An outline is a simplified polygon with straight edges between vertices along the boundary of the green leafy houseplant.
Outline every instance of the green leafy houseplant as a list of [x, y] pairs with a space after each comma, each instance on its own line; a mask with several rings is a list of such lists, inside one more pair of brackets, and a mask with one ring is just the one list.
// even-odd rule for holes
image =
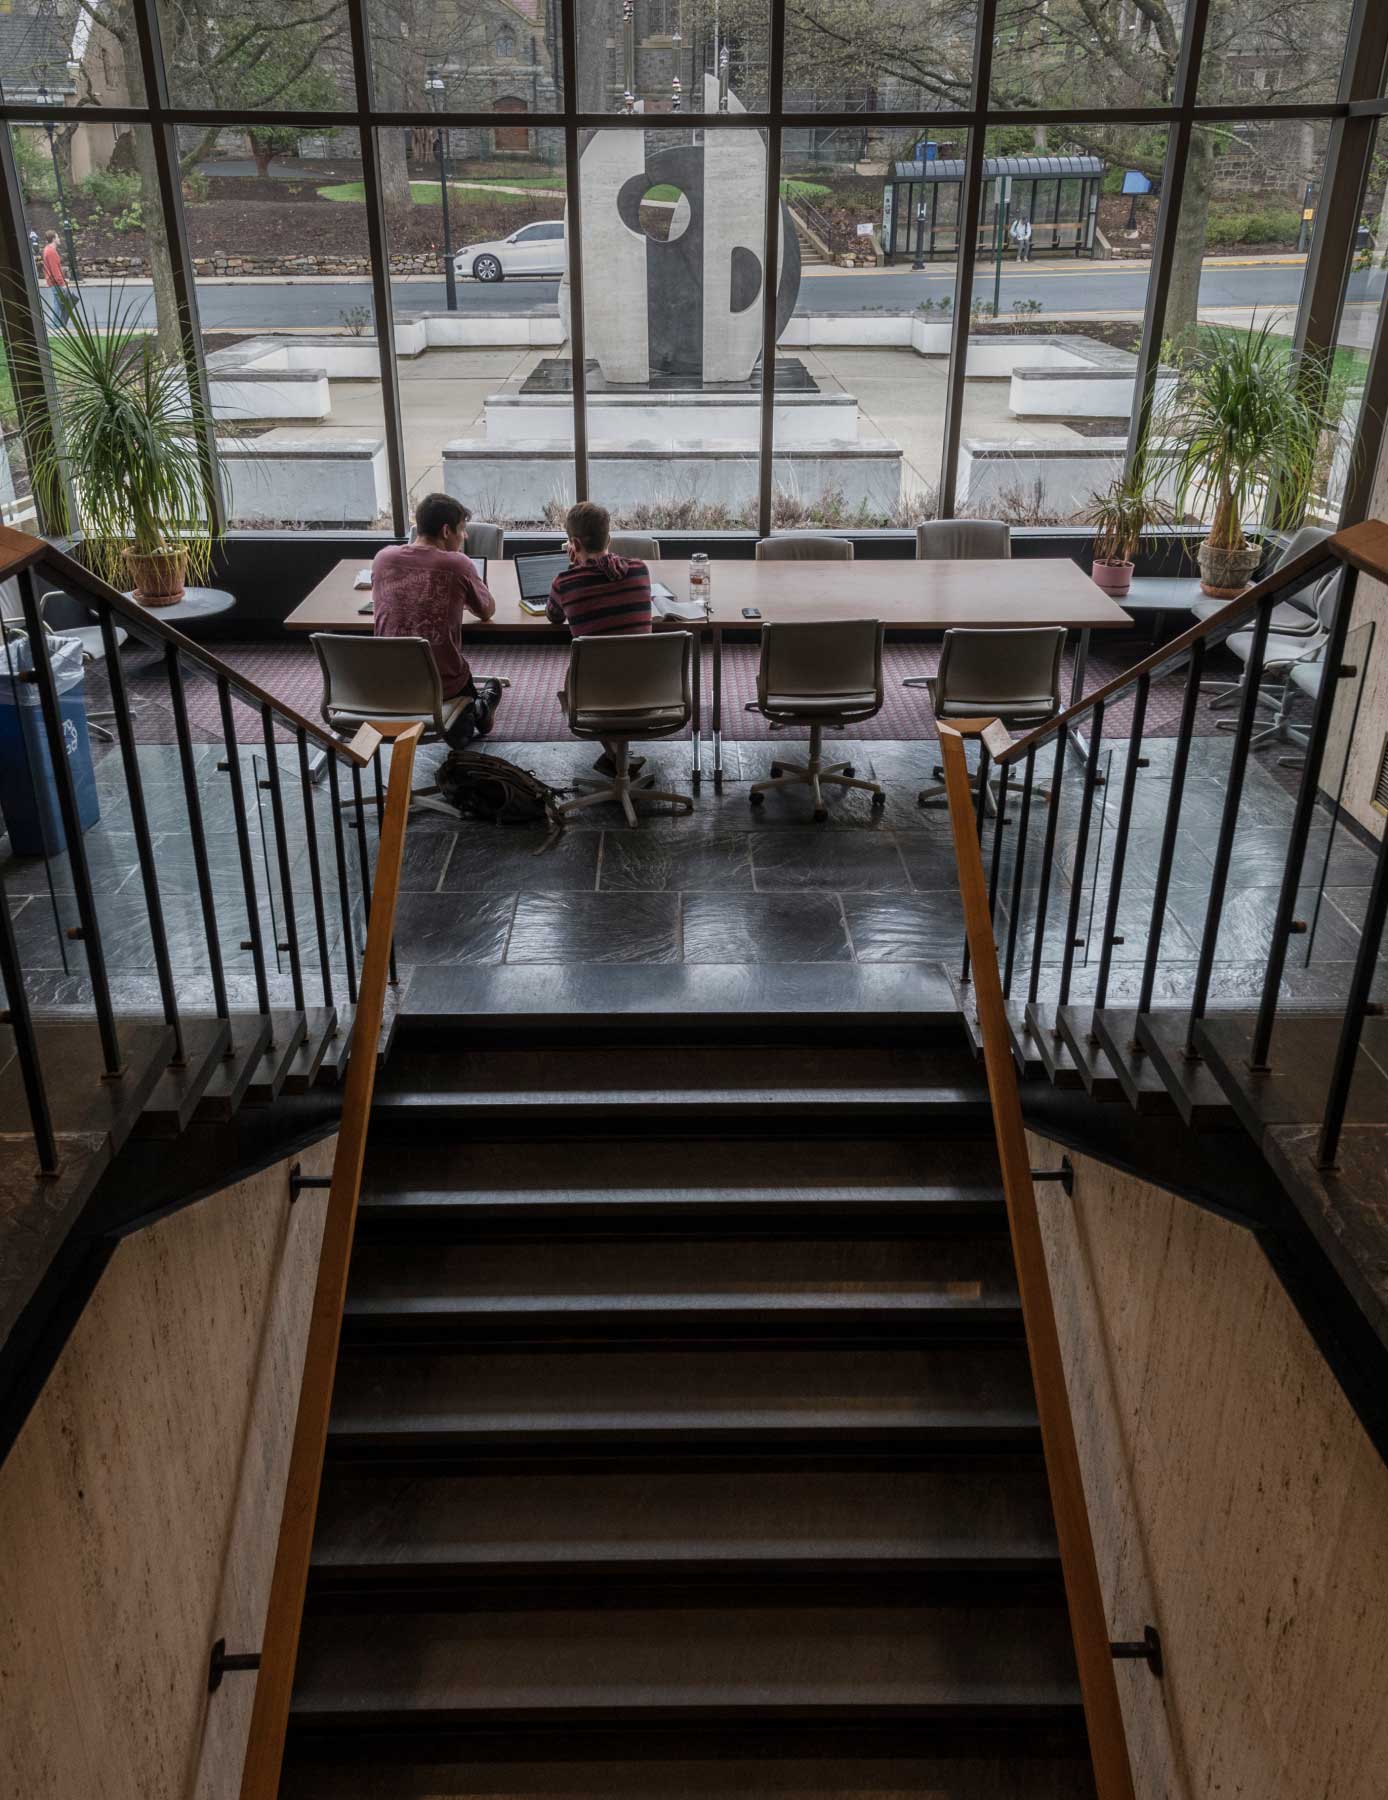
[[1172, 479], [1180, 512], [1192, 501], [1211, 513], [1212, 524], [1197, 554], [1205, 591], [1217, 597], [1233, 597], [1245, 587], [1262, 553], [1246, 539], [1242, 525], [1259, 493], [1271, 496], [1275, 516], [1265, 521], [1272, 526], [1299, 523], [1315, 483], [1323, 434], [1336, 426], [1335, 399], [1325, 366], [1307, 353], [1294, 368], [1283, 339], [1257, 323], [1247, 331], [1218, 331], [1181, 362], [1172, 395], [1159, 410], [1152, 433], [1157, 455]]
[[1129, 593], [1136, 554], [1143, 538], [1155, 527], [1173, 522], [1174, 511], [1156, 492], [1143, 456], [1137, 458], [1104, 489], [1092, 494], [1086, 521], [1094, 526], [1093, 579], [1103, 590], [1116, 597]]
[[100, 331], [79, 311], [52, 341], [52, 368], [59, 401], [57, 431], [33, 430], [32, 486], [49, 517], [63, 517], [68, 491], [75, 499], [82, 529], [78, 553], [91, 570], [116, 588], [130, 588], [146, 606], [173, 604], [183, 595], [185, 580], [203, 581], [210, 572], [214, 541], [208, 518], [199, 445], [202, 417], [196, 394], [190, 391], [183, 356], [161, 349], [154, 335], [138, 327], [135, 306], [122, 305]]

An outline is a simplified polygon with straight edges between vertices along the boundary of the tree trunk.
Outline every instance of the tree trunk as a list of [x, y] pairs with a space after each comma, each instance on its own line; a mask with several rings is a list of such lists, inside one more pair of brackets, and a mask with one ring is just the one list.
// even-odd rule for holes
[[1193, 131], [1182, 192], [1164, 330], [1164, 341], [1177, 349], [1195, 347], [1201, 273], [1206, 246], [1209, 210], [1214, 171], [1213, 141], [1208, 133], [1197, 128]]
[[255, 163], [257, 174], [262, 180], [268, 178], [274, 149], [269, 145], [255, 132], [249, 132], [248, 139]]
[[144, 126], [133, 130], [135, 162], [140, 181], [140, 205], [153, 288], [159, 346], [162, 350], [176, 354], [181, 350], [181, 337], [171, 255], [167, 237], [152, 132]]

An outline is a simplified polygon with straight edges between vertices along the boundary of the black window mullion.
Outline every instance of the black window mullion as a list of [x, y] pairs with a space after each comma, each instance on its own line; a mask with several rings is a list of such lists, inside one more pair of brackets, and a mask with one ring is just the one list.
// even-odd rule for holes
[[156, 0], [132, 0], [131, 13], [135, 26], [143, 83], [151, 108], [151, 130], [162, 218], [147, 225], [151, 233], [161, 232], [168, 251], [180, 342], [190, 391], [195, 399], [201, 427], [197, 434], [205, 502], [214, 534], [225, 526], [224, 498], [216, 449], [215, 428], [197, 308], [196, 285], [188, 242], [178, 158], [177, 128], [161, 116], [169, 98]]
[[959, 241], [938, 505], [938, 517], [954, 517], [957, 483], [957, 465], [962, 432], [965, 380], [971, 312], [971, 303], [987, 137], [985, 110], [989, 92], [998, 0], [980, 0], [974, 54], [974, 95], [978, 110], [970, 132], [964, 186], [959, 208]]
[[381, 380], [393, 533], [402, 537], [407, 529], [408, 485], [405, 459], [390, 268], [390, 245], [381, 192], [378, 138], [371, 122], [374, 78], [366, 0], [347, 0], [350, 43], [357, 96], [361, 110], [358, 126], [379, 367]]
[[1182, 196], [1194, 122], [1194, 102], [1211, 0], [1196, 0], [1188, 12], [1175, 83], [1176, 119], [1168, 138], [1159, 211], [1140, 341], [1127, 455], [1128, 464], [1136, 456], [1147, 429], [1153, 405], [1175, 255]]
[[771, 0], [768, 93], [774, 121], [762, 134], [767, 159], [763, 257], [764, 276], [758, 507], [758, 536], [771, 534], [774, 503], [775, 367], [781, 207], [779, 187], [783, 137], [780, 116], [783, 101], [785, 0]]
[[581, 152], [586, 138], [585, 129], [576, 123], [578, 67], [576, 0], [555, 0], [561, 10], [562, 82], [565, 114], [564, 135], [566, 171], [566, 251], [569, 285], [571, 380], [575, 498], [581, 502], [589, 496], [589, 466], [586, 403], [586, 368], [581, 180], [580, 175]]

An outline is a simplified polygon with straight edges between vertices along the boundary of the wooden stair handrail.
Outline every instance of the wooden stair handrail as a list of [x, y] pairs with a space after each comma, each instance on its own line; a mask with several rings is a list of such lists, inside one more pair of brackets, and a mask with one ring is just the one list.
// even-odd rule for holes
[[332, 734], [323, 724], [314, 722], [240, 673], [140, 604], [127, 597], [46, 540], [0, 525], [0, 581], [29, 568], [49, 568], [62, 582], [116, 613], [142, 637], [176, 647], [181, 657], [215, 679], [225, 679], [232, 690], [257, 709], [268, 706], [284, 724], [296, 731], [300, 730], [321, 747], [361, 767], [370, 759]]
[[940, 722], [939, 736], [979, 1022], [1013, 1252], [1098, 1800], [1134, 1800], [1134, 1790], [1101, 1586], [1099, 1580], [1035, 1194], [990, 915], [964, 743], [965, 736], [984, 737], [987, 721], [960, 722], [957, 727]]
[[1194, 644], [1232, 626], [1323, 565], [1340, 562], [1388, 583], [1388, 524], [1373, 519], [1341, 531], [1270, 574], [1216, 612], [1026, 734], [998, 750], [989, 747], [995, 761], [1009, 765], [1019, 761], [1066, 725], [1070, 724], [1146, 675], [1185, 654]]
[[349, 1061], [303, 1366], [303, 1373], [240, 1791], [241, 1800], [276, 1800], [294, 1679], [374, 1085], [408, 815], [414, 757], [423, 727], [415, 724], [394, 738], [353, 1034], [356, 1041]]

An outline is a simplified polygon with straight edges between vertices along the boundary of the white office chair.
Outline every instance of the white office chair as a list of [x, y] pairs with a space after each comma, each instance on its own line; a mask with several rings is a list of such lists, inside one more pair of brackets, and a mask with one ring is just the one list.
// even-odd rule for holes
[[[466, 696], [443, 699], [438, 671], [429, 641], [420, 637], [377, 638], [358, 633], [314, 633], [310, 636], [323, 673], [322, 717], [337, 735], [350, 739], [362, 724], [382, 721], [423, 724], [425, 742], [443, 740], [470, 703]], [[437, 784], [412, 788], [410, 811], [435, 811], [457, 820], [457, 810], [440, 798]]]
[[465, 527], [464, 550], [469, 557], [485, 559], [489, 561], [499, 561], [504, 558], [505, 528], [498, 524], [469, 520]]
[[[1270, 622], [1271, 633], [1281, 636], [1297, 636], [1311, 639], [1317, 630], [1315, 597], [1318, 584], [1274, 606]], [[1274, 572], [1327, 540], [1332, 533], [1323, 528], [1311, 526], [1299, 529], [1273, 561], [1268, 572]], [[1214, 680], [1201, 683], [1212, 711], [1235, 705], [1244, 685], [1240, 679], [1232, 682]], [[1192, 604], [1190, 611], [1196, 619], [1202, 621], [1212, 617], [1230, 603], [1226, 600], [1203, 596]], [[1228, 638], [1216, 641], [1228, 644]]]
[[786, 533], [760, 539], [756, 545], [755, 554], [756, 561], [847, 561], [854, 559], [854, 547], [851, 541], [845, 538], [821, 534], [805, 533]]
[[[1265, 723], [1250, 739], [1250, 749], [1256, 750], [1271, 742], [1299, 742], [1287, 720], [1298, 692], [1318, 692], [1323, 673], [1321, 666], [1342, 590], [1341, 570], [1335, 569], [1320, 579], [1310, 593], [1316, 611], [1311, 615], [1309, 631], [1268, 632], [1259, 682], [1259, 704]], [[1251, 653], [1254, 634], [1252, 627], [1232, 632], [1224, 644], [1245, 666]], [[1236, 731], [1238, 720], [1230, 718], [1217, 720], [1217, 730]], [[1235, 691], [1241, 693], [1244, 685], [1241, 681]]]
[[[998, 717], [1009, 729], [1022, 730], [1044, 723], [1061, 711], [1061, 667], [1066, 635], [1063, 626], [1004, 630], [952, 629], [945, 631], [937, 675], [925, 678], [936, 720]], [[920, 791], [917, 804], [925, 807], [947, 794], [942, 766], [933, 768], [934, 784]], [[984, 804], [989, 811], [996, 810], [991, 783]], [[1049, 800], [1048, 790], [1036, 789], [1037, 798]]]
[[1011, 555], [1010, 526], [1002, 520], [956, 518], [928, 521], [917, 527], [917, 558], [921, 560], [978, 560], [1009, 559]]
[[661, 549], [658, 539], [652, 535], [639, 533], [612, 533], [609, 546], [613, 555], [630, 559], [639, 559], [647, 562], [661, 560]]
[[654, 788], [654, 775], [631, 772], [629, 758], [630, 741], [672, 736], [688, 725], [692, 711], [693, 638], [688, 632], [583, 636], [571, 643], [568, 677], [560, 696], [570, 729], [576, 737], [600, 741], [613, 761], [614, 775], [557, 808], [562, 815], [611, 800], [620, 804], [630, 827], [639, 824], [634, 800], [655, 801], [693, 811], [692, 797]]
[[775, 762], [769, 779], [754, 784], [749, 791], [749, 804], [760, 805], [767, 790], [807, 784], [813, 791], [815, 821], [823, 823], [828, 815], [822, 789], [826, 784], [871, 792], [874, 811], [885, 806], [885, 794], [877, 783], [858, 778], [851, 762], [825, 764], [822, 759], [822, 736], [825, 726], [839, 728], [874, 717], [884, 702], [882, 667], [883, 625], [876, 620], [829, 620], [797, 623], [769, 623], [763, 628], [756, 700], [746, 706], [779, 725], [807, 724], [810, 732], [807, 763]]

